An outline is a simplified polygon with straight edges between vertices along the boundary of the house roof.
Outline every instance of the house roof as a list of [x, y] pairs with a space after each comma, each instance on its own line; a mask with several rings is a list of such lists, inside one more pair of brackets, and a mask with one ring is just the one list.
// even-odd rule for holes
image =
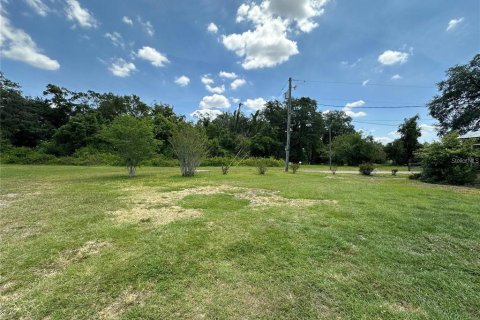
[[473, 131], [469, 132], [459, 137], [459, 139], [465, 139], [476, 138], [480, 138], [480, 131]]

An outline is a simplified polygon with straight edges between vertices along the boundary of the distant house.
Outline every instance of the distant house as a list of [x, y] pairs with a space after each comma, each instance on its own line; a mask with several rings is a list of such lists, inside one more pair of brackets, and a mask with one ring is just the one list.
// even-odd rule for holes
[[471, 131], [459, 137], [459, 139], [463, 139], [467, 140], [473, 139], [475, 142], [473, 146], [475, 147], [473, 148], [480, 148], [480, 131]]

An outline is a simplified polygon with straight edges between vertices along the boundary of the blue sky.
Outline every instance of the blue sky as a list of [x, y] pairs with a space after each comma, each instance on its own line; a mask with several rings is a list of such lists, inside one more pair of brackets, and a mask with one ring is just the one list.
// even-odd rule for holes
[[356, 127], [384, 142], [394, 140], [396, 128], [403, 118], [420, 113], [424, 140], [435, 138], [434, 121], [428, 116], [426, 108], [375, 109], [364, 107], [423, 105], [436, 93], [435, 83], [444, 78], [446, 70], [453, 65], [466, 63], [480, 51], [480, 0], [449, 1], [445, 0], [379, 0], [357, 1], [335, 0], [312, 0], [226, 1], [222, 0], [178, 1], [148, 0], [122, 1], [63, 0], [0, 0], [2, 16], [0, 30], [1, 69], [9, 79], [20, 82], [26, 95], [40, 96], [48, 82], [79, 91], [90, 90], [123, 94], [137, 94], [146, 102], [158, 101], [173, 105], [176, 112], [190, 117], [234, 110], [241, 101], [247, 113], [260, 108], [266, 99], [281, 99], [289, 76], [295, 79], [294, 97], [308, 96], [317, 100], [320, 110], [344, 110], [353, 116]]

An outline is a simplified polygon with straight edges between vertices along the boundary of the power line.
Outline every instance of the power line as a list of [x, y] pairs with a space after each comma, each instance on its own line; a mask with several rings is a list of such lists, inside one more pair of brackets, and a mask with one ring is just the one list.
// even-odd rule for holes
[[310, 84], [315, 85], [316, 83], [321, 84], [325, 84], [346, 85], [356, 85], [365, 87], [372, 86], [394, 87], [403, 87], [424, 88], [437, 88], [434, 86], [420, 85], [398, 84], [390, 84], [372, 83], [368, 82], [368, 84], [363, 85], [365, 84], [358, 82], [335, 82], [331, 81], [315, 80], [308, 80], [296, 79], [292, 81], [298, 82], [302, 82], [304, 84]]
[[[426, 106], [416, 105], [407, 105], [403, 106], [356, 106], [353, 108], [357, 109], [361, 109], [359, 108], [366, 109], [394, 109], [413, 108], [426, 108]], [[345, 105], [341, 106], [337, 105], [325, 104], [318, 104], [316, 105], [332, 108], [344, 108], [346, 107], [349, 108]]]

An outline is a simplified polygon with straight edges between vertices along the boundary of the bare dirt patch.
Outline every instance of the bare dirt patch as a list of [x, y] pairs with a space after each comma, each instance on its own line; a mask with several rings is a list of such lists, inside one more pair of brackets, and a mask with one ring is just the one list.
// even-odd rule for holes
[[140, 291], [129, 288], [121, 293], [113, 302], [99, 312], [97, 319], [107, 320], [114, 319], [119, 319], [130, 308], [136, 306], [143, 306], [148, 298], [151, 294], [151, 292], [147, 290]]
[[132, 189], [124, 189], [132, 195], [124, 198], [129, 204], [129, 208], [114, 212], [114, 217], [116, 221], [123, 223], [152, 223], [155, 225], [164, 225], [180, 219], [192, 218], [202, 215], [203, 211], [199, 209], [186, 209], [178, 205], [179, 201], [190, 195], [204, 195], [227, 194], [231, 195], [238, 199], [248, 200], [251, 208], [273, 207], [282, 206], [305, 207], [320, 204], [337, 204], [336, 200], [291, 199], [280, 196], [279, 192], [270, 190], [245, 188], [226, 185], [218, 186], [205, 186], [180, 190], [167, 192], [152, 188], [145, 187]]

